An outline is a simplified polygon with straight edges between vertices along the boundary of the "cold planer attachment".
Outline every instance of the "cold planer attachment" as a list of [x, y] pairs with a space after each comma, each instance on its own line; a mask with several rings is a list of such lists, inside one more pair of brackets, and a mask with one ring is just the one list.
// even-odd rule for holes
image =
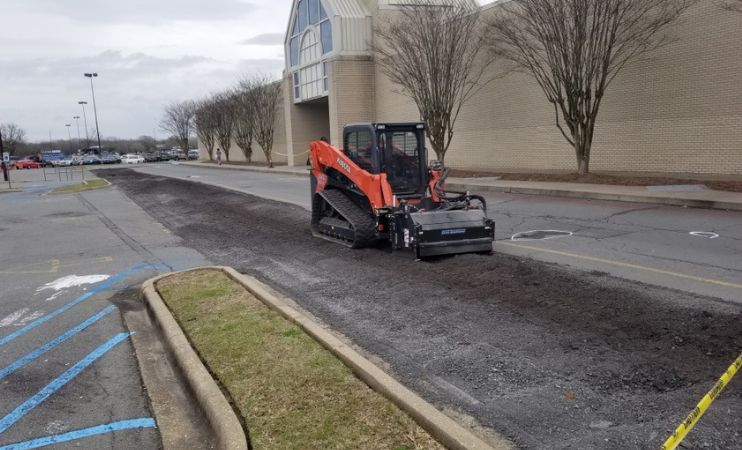
[[494, 236], [494, 222], [486, 217], [486, 201], [480, 196], [459, 192], [444, 192], [446, 170], [435, 160], [426, 165], [427, 158], [423, 123], [365, 123], [345, 126], [343, 134], [343, 151], [322, 140], [313, 142], [310, 147], [312, 211], [311, 227], [313, 235], [355, 248], [370, 246], [380, 241], [389, 241], [394, 249], [411, 249], [419, 259], [430, 256], [473, 252], [491, 253]]

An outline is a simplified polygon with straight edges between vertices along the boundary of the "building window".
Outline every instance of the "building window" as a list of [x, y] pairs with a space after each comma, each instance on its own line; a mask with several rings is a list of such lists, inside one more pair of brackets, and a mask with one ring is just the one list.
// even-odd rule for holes
[[319, 22], [320, 11], [319, 0], [308, 0], [308, 8], [309, 24], [315, 24]]
[[320, 23], [321, 45], [322, 43], [323, 54], [330, 52], [333, 48], [332, 37], [332, 30], [330, 22], [328, 18]]
[[292, 69], [293, 92], [295, 101], [314, 99], [327, 94], [329, 86], [328, 69], [327, 65], [323, 59], [326, 54], [332, 52], [333, 48], [331, 23], [321, 0], [299, 0], [296, 5], [296, 11], [294, 16], [292, 29], [288, 44], [289, 65]]
[[321, 0], [299, 0], [293, 22], [293, 25], [289, 42], [289, 56], [290, 66], [293, 67], [299, 64], [299, 44], [301, 36], [309, 26], [318, 26], [320, 33], [319, 43], [321, 46], [321, 55], [327, 54], [333, 50], [332, 31], [331, 23]]
[[327, 62], [322, 62], [323, 68], [323, 83], [324, 91], [327, 92], [328, 90], [328, 69]]
[[299, 48], [298, 43], [298, 36], [294, 36], [296, 37], [291, 38], [289, 47], [290, 51], [290, 66], [294, 66], [299, 63], [298, 62], [298, 52]]

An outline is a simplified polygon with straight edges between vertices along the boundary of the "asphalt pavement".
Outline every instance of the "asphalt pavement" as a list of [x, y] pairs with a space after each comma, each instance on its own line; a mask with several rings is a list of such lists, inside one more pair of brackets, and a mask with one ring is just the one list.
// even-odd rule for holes
[[[488, 192], [480, 192], [488, 201], [488, 214], [497, 221], [495, 251], [571, 266], [579, 269], [604, 272], [627, 279], [685, 291], [742, 304], [742, 267], [739, 263], [742, 253], [742, 212], [713, 210], [609, 201]], [[308, 179], [286, 174], [269, 174], [237, 170], [225, 170], [181, 164], [136, 165], [136, 170], [146, 173], [209, 184], [309, 208]], [[539, 233], [539, 230], [556, 231]]]
[[138, 296], [136, 286], [154, 274], [205, 263], [202, 255], [183, 246], [182, 240], [170, 233], [114, 188], [69, 195], [46, 195], [53, 188], [70, 182], [33, 180], [23, 183], [23, 192], [0, 194], [0, 354], [0, 445], [18, 444], [18, 448], [32, 448], [36, 445], [58, 443], [59, 448], [161, 448], [161, 441], [156, 420], [143, 385], [131, 341], [131, 333], [122, 320], [122, 303]]

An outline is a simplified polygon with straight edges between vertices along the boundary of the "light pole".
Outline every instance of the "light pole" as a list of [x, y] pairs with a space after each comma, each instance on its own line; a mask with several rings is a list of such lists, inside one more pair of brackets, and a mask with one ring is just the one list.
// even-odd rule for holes
[[71, 124], [65, 124], [66, 129], [67, 127], [68, 135], [68, 149], [72, 150], [71, 149], [72, 144], [71, 143], [71, 134], [70, 130]]
[[98, 121], [97, 115], [97, 111], [94, 92], [93, 82], [93, 78], [99, 75], [96, 73], [84, 73], [84, 76], [89, 78], [90, 80], [92, 96], [94, 108], [94, 114], [95, 118], [96, 130], [98, 145], [98, 151], [100, 152], [102, 151], [100, 137]]
[[79, 124], [79, 120], [80, 116], [73, 116], [73, 119], [75, 119], [76, 123], [78, 139], [78, 147], [79, 147], [81, 139], [80, 136]]
[[88, 128], [86, 117], [85, 106], [88, 103], [85, 101], [81, 101], [77, 102], [82, 106], [84, 122], [85, 127], [86, 141], [86, 147], [90, 147]]

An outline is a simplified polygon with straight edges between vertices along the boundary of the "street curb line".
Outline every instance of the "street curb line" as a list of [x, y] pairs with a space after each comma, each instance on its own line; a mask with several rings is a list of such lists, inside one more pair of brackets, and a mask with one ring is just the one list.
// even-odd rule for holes
[[173, 355], [176, 364], [205, 415], [216, 437], [218, 448], [226, 450], [248, 450], [247, 438], [240, 422], [228, 401], [198, 356], [170, 311], [155, 288], [155, 283], [161, 279], [178, 272], [173, 272], [146, 280], [142, 286], [142, 292], [145, 304], [154, 322], [160, 329], [164, 337], [166, 349]]
[[498, 435], [493, 437], [493, 446], [487, 443], [472, 432], [437, 409], [432, 405], [394, 379], [384, 371], [343, 342], [331, 332], [289, 305], [293, 301], [275, 291], [255, 278], [238, 272], [230, 267], [222, 266], [204, 267], [218, 269], [243, 286], [264, 304], [301, 328], [349, 367], [363, 381], [374, 390], [384, 396], [409, 415], [423, 428], [449, 450], [489, 450], [512, 449], [513, 445], [505, 438]]
[[594, 192], [535, 188], [504, 186], [495, 186], [453, 183], [447, 183], [447, 187], [452, 190], [485, 191], [520, 194], [550, 196], [602, 200], [656, 204], [685, 207], [742, 211], [742, 203], [694, 199], [659, 197], [630, 194], [595, 193]]
[[291, 175], [301, 177], [307, 177], [309, 173], [309, 169], [307, 166], [306, 172], [299, 173], [295, 171], [291, 171], [279, 168], [270, 169], [257, 166], [241, 166], [225, 164], [221, 166], [209, 164], [189, 162], [181, 162], [180, 165], [205, 168], [210, 169], [225, 170], [238, 170], [247, 171], [270, 174], [278, 174]]

